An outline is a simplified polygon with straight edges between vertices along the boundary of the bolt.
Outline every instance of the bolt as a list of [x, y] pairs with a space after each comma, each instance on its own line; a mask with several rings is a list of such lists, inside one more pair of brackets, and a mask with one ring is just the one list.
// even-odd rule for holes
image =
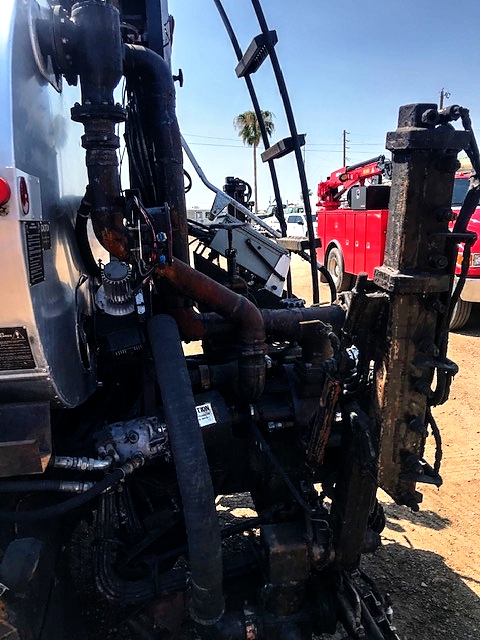
[[412, 492], [404, 492], [399, 495], [396, 501], [399, 505], [404, 505], [410, 508], [412, 511], [417, 512], [419, 511], [419, 507], [416, 498], [415, 494]]
[[419, 459], [415, 454], [411, 453], [405, 457], [402, 465], [406, 470], [417, 473], [417, 474], [422, 475], [424, 474], [424, 469]]
[[423, 377], [416, 379], [414, 385], [414, 389], [418, 392], [424, 395], [428, 398], [432, 397], [433, 392], [427, 379]]
[[434, 357], [438, 357], [439, 353], [439, 349], [435, 344], [435, 343], [427, 339], [424, 340], [419, 343], [419, 347], [420, 351], [421, 351], [427, 355]]
[[436, 217], [439, 222], [449, 222], [454, 220], [456, 216], [455, 215], [451, 208], [439, 208], [436, 213]]
[[439, 254], [434, 254], [429, 257], [428, 261], [430, 266], [436, 269], [443, 269], [447, 267], [448, 263], [448, 259], [446, 256]]
[[446, 310], [446, 306], [439, 300], [437, 299], [431, 302], [430, 301], [429, 307], [433, 310], [441, 314], [443, 314]]
[[436, 163], [436, 167], [440, 172], [445, 173], [450, 173], [452, 174], [460, 168], [460, 164], [455, 154], [449, 154], [440, 158]]
[[128, 432], [126, 436], [126, 441], [131, 444], [135, 444], [139, 440], [139, 436], [137, 432], [133, 430], [132, 430]]
[[408, 427], [413, 431], [425, 438], [427, 437], [428, 433], [423, 420], [419, 415], [408, 422]]
[[422, 123], [423, 123], [430, 126], [434, 126], [438, 123], [440, 118], [439, 117], [438, 111], [435, 109], [428, 109], [422, 114], [421, 119]]

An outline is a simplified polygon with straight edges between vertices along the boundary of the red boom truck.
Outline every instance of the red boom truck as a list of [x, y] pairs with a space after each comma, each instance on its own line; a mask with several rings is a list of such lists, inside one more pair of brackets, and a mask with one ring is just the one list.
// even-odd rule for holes
[[[318, 249], [318, 260], [324, 264], [331, 275], [339, 292], [352, 288], [359, 273], [367, 273], [369, 278], [373, 278], [374, 269], [382, 264], [385, 245], [390, 190], [391, 162], [381, 155], [361, 163], [343, 167], [335, 171], [325, 180], [318, 184], [317, 221], [318, 236], [322, 239], [322, 247]], [[459, 329], [469, 320], [473, 302], [480, 302], [480, 240], [476, 240], [472, 248], [468, 275], [451, 320], [450, 329]], [[453, 213], [458, 213], [468, 188], [471, 170], [462, 169], [456, 173], [452, 202]], [[480, 239], [480, 210], [478, 208], [470, 221], [468, 230], [476, 232]], [[460, 265], [456, 270], [460, 274]]]

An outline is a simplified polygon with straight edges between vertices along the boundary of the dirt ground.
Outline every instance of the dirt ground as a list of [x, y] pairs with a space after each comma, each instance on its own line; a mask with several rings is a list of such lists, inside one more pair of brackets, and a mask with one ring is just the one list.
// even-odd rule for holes
[[[450, 334], [449, 357], [459, 365], [460, 371], [454, 380], [448, 402], [434, 410], [434, 416], [442, 433], [443, 443], [443, 460], [441, 472], [444, 482], [440, 489], [429, 485], [417, 486], [424, 495], [420, 513], [412, 513], [409, 509], [395, 505], [385, 493], [380, 495], [387, 513], [387, 525], [383, 533], [381, 549], [372, 557], [364, 558], [364, 569], [375, 578], [383, 591], [390, 594], [393, 603], [397, 632], [401, 640], [478, 640], [480, 636], [480, 423], [478, 404], [480, 393], [476, 372], [476, 364], [480, 359], [480, 305], [476, 307], [467, 325], [461, 330]], [[302, 264], [294, 263], [294, 291], [310, 302], [309, 272]], [[323, 300], [328, 299], [328, 291], [321, 285]]]

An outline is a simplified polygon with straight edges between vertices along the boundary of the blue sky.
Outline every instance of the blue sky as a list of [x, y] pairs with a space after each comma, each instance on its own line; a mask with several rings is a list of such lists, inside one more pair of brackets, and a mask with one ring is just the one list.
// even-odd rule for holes
[[[299, 132], [306, 133], [305, 161], [309, 186], [315, 195], [318, 181], [342, 165], [342, 133], [348, 131], [347, 162], [355, 163], [386, 152], [384, 145], [386, 132], [395, 129], [399, 105], [414, 102], [438, 102], [442, 86], [452, 94], [445, 104], [459, 104], [469, 108], [476, 131], [480, 136], [480, 2], [476, 0], [386, 0], [382, 2], [343, 0], [263, 0], [262, 5], [270, 28], [277, 31], [279, 41], [276, 49], [288, 88]], [[212, 0], [169, 0], [169, 10], [176, 22], [172, 63], [175, 74], [180, 66], [184, 75], [184, 86], [177, 89], [177, 113], [183, 135], [210, 181], [221, 188], [228, 174], [253, 183], [252, 149], [243, 145], [233, 126], [233, 117], [252, 108], [245, 83], [235, 75], [236, 58], [225, 30]], [[253, 77], [261, 107], [276, 114], [272, 143], [289, 134], [283, 108], [268, 59]], [[260, 31], [250, 0], [223, 0], [243, 51]], [[276, 162], [283, 202], [299, 202], [300, 188], [294, 169], [293, 155]], [[211, 207], [213, 195], [201, 185], [186, 161], [185, 166], [194, 179], [194, 186], [187, 196], [187, 206]], [[267, 166], [259, 162], [259, 208], [265, 208], [273, 196]]]

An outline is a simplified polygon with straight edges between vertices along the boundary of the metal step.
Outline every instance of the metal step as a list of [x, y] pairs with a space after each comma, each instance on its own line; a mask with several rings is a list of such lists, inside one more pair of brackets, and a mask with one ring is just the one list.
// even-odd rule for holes
[[[263, 162], [267, 162], [270, 160], [275, 160], [284, 156], [293, 151], [294, 151], [294, 141], [293, 137], [288, 137], [279, 141], [270, 147], [261, 154], [261, 158]], [[300, 147], [305, 145], [305, 134], [298, 134], [298, 141]]]
[[269, 54], [268, 46], [275, 46], [278, 41], [276, 30], [272, 30], [265, 34], [263, 33], [253, 38], [253, 39], [243, 56], [236, 66], [235, 71], [238, 78], [243, 77], [255, 73]]

